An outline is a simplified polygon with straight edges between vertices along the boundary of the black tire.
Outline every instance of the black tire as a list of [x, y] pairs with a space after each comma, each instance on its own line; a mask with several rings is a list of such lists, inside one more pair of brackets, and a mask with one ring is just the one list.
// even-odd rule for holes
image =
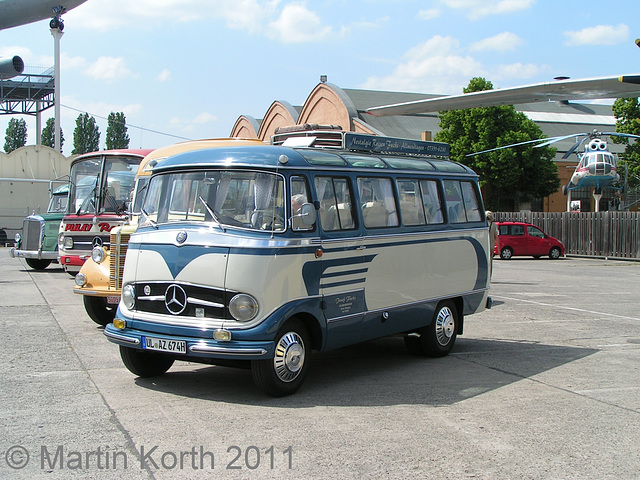
[[512, 247], [505, 247], [500, 251], [500, 255], [501, 259], [506, 260], [507, 260], [511, 259], [513, 255], [513, 250], [510, 248]]
[[86, 312], [93, 321], [99, 325], [105, 326], [113, 321], [117, 309], [117, 305], [112, 305], [108, 304], [105, 297], [98, 297], [83, 295], [83, 300]]
[[550, 259], [555, 260], [559, 259], [561, 255], [561, 251], [560, 248], [556, 247], [554, 247], [550, 250], [549, 257]]
[[276, 348], [274, 358], [263, 360], [252, 360], [251, 365], [254, 382], [263, 392], [276, 397], [280, 397], [292, 394], [299, 389], [308, 373], [311, 362], [311, 341], [307, 330], [302, 322], [293, 319], [286, 322], [281, 328], [275, 338]]
[[167, 372], [173, 364], [175, 359], [160, 353], [120, 346], [120, 355], [123, 362], [127, 369], [134, 374], [143, 378], [159, 376]]
[[40, 259], [26, 258], [26, 263], [32, 268], [36, 270], [43, 270], [50, 265], [51, 261], [51, 260], [44, 259]]
[[457, 309], [455, 305], [451, 300], [440, 302], [435, 310], [433, 319], [430, 325], [426, 328], [425, 333], [421, 335], [422, 345], [426, 355], [432, 357], [442, 357], [448, 355], [452, 350], [456, 340], [459, 321]]
[[411, 354], [416, 355], [432, 357], [440, 357], [448, 355], [451, 351], [455, 343], [457, 336], [457, 331], [459, 320], [457, 309], [452, 301], [448, 300], [439, 303], [434, 313], [433, 319], [429, 325], [418, 330], [419, 336], [405, 336], [404, 339], [406, 348]]

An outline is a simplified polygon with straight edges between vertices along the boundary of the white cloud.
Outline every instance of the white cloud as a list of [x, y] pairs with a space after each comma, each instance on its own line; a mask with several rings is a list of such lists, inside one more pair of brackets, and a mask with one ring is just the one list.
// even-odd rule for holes
[[418, 12], [418, 16], [420, 19], [427, 20], [431, 20], [436, 18], [440, 16], [441, 14], [441, 10], [437, 8], [434, 8], [430, 9], [422, 10]]
[[278, 19], [269, 24], [268, 36], [279, 39], [285, 43], [299, 43], [313, 41], [320, 41], [334, 34], [332, 27], [324, 25], [321, 20], [315, 12], [309, 10], [304, 4], [296, 3], [292, 3], [285, 6]]
[[158, 76], [157, 79], [160, 82], [164, 82], [168, 80], [171, 76], [171, 71], [167, 69], [163, 69]]
[[469, 47], [470, 51], [495, 51], [502, 52], [515, 50], [516, 47], [524, 43], [522, 39], [512, 32], [503, 32], [503, 33], [484, 39], [474, 43]]
[[539, 66], [534, 64], [530, 64], [514, 63], [516, 64], [502, 65], [497, 68], [496, 78], [497, 80], [510, 79], [526, 79], [536, 77], [548, 69], [546, 66]]
[[366, 80], [362, 88], [401, 91], [417, 91], [446, 94], [461, 93], [463, 87], [467, 85], [470, 78], [484, 75], [484, 69], [480, 62], [469, 56], [463, 56], [460, 52], [459, 41], [450, 36], [434, 36], [433, 38], [407, 51], [403, 56], [403, 62], [399, 64], [391, 74], [385, 77], [371, 77]]
[[566, 45], [570, 46], [589, 45], [614, 45], [622, 43], [628, 40], [629, 36], [629, 27], [625, 24], [620, 24], [616, 26], [606, 25], [600, 25], [593, 27], [588, 27], [578, 31], [567, 31], [563, 33], [567, 38]]
[[261, 1], [257, 0], [92, 0], [67, 13], [65, 18], [79, 28], [103, 31], [108, 31], [124, 27], [129, 28], [152, 29], [162, 25], [186, 22], [220, 20], [229, 28], [266, 36], [287, 43], [315, 42], [323, 40], [330, 36], [343, 33], [347, 30], [343, 28], [338, 32], [322, 20], [315, 11], [309, 9], [305, 2], [295, 1], [284, 3], [280, 0]]
[[204, 124], [214, 122], [218, 120], [217, 117], [207, 112], [203, 112], [193, 118], [193, 123], [198, 124]]
[[450, 8], [463, 11], [470, 19], [478, 19], [482, 17], [493, 15], [499, 15], [508, 14], [528, 9], [533, 6], [536, 0], [442, 0], [443, 4]]
[[108, 82], [112, 82], [119, 79], [135, 76], [126, 66], [126, 63], [123, 57], [110, 57], [102, 56], [87, 68], [84, 73], [98, 80], [103, 80]]

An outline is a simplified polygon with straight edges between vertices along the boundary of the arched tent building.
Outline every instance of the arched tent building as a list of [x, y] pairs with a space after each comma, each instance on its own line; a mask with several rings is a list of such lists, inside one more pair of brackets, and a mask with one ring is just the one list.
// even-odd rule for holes
[[[273, 102], [260, 121], [249, 115], [243, 115], [238, 118], [231, 131], [232, 137], [256, 138], [268, 141], [278, 127], [305, 124], [338, 125], [348, 131], [413, 139], [430, 140], [440, 130], [437, 112], [383, 117], [375, 117], [364, 112], [371, 107], [412, 101], [439, 96], [429, 94], [351, 89], [344, 89], [334, 84], [322, 82], [313, 89], [302, 106], [294, 106], [283, 100]], [[594, 131], [615, 131], [615, 119], [609, 105], [545, 102], [515, 105], [516, 110], [524, 113], [539, 125], [545, 135], [549, 137]], [[563, 161], [562, 156], [574, 143], [572, 139], [554, 144], [557, 149], [556, 161], [560, 178], [563, 185], [567, 184], [577, 163], [575, 156]], [[521, 207], [545, 211], [566, 211], [566, 198], [560, 191], [531, 206], [522, 205]], [[582, 211], [593, 211], [593, 199], [589, 191], [580, 189], [573, 192], [573, 199], [582, 201]], [[603, 198], [605, 206], [601, 203], [601, 210], [606, 209], [612, 194], [610, 190]], [[624, 147], [613, 143], [610, 147], [614, 153], [621, 153]]]

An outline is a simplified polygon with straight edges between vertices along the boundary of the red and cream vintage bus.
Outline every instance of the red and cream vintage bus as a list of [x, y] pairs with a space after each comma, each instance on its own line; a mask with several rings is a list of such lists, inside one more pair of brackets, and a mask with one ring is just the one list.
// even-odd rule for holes
[[86, 258], [90, 257], [92, 248], [96, 246], [109, 245], [110, 231], [116, 226], [122, 225], [127, 218], [138, 168], [141, 161], [151, 150], [130, 150], [126, 149], [95, 152], [82, 155], [72, 161], [70, 172], [70, 185], [67, 212], [60, 225], [58, 240], [60, 263], [67, 272], [74, 275], [79, 271]]

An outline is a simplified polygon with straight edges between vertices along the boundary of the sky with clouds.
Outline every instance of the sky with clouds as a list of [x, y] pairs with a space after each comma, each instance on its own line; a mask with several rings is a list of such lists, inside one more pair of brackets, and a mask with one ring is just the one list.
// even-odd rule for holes
[[[307, 1], [273, 0], [90, 0], [66, 14], [62, 50], [61, 97], [65, 155], [71, 152], [75, 120], [80, 112], [88, 112], [98, 120], [103, 148], [108, 114], [112, 111], [125, 112], [132, 147], [155, 148], [185, 139], [226, 137], [241, 114], [261, 118], [275, 99], [301, 106], [322, 75], [341, 88], [354, 88], [444, 94], [460, 93], [472, 77], [483, 76], [499, 88], [549, 81], [554, 77], [588, 78], [640, 72], [640, 51], [633, 41], [640, 36], [640, 1], [619, 0], [604, 8], [602, 1], [584, 0], [334, 0]], [[29, 72], [53, 66], [53, 41], [47, 20], [0, 31], [0, 56], [21, 55]], [[26, 116], [30, 144], [35, 141], [35, 119]], [[3, 139], [10, 116], [0, 116], [0, 132]], [[53, 114], [53, 109], [44, 112], [43, 122]]]

